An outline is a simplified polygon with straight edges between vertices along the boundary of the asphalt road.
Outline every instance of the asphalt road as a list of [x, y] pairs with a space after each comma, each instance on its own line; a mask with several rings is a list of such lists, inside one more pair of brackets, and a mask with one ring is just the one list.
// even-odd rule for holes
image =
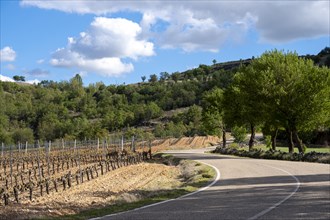
[[205, 149], [197, 150], [171, 151], [172, 154], [181, 157], [199, 161], [210, 165], [216, 168], [219, 172], [219, 180], [213, 182], [213, 185], [199, 192], [175, 200], [122, 213], [105, 216], [99, 219], [177, 219], [183, 220], [202, 219], [317, 219], [330, 219], [330, 165], [313, 163], [266, 160], [254, 159], [215, 155], [211, 154], [203, 154]]

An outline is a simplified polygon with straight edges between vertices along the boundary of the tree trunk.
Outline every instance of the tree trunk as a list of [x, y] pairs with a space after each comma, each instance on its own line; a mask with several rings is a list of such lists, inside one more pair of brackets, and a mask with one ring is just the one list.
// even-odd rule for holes
[[289, 153], [293, 153], [294, 151], [294, 145], [292, 137], [292, 131], [288, 128], [286, 128], [286, 130], [288, 138], [288, 143]]
[[272, 131], [271, 138], [272, 146], [272, 150], [276, 150], [276, 141], [278, 130], [278, 129], [277, 127], [273, 133]]
[[253, 147], [255, 142], [255, 126], [252, 124], [250, 124], [251, 128], [251, 134], [249, 142], [249, 151], [252, 150]]
[[300, 153], [304, 153], [305, 150], [302, 142], [298, 135], [297, 130], [295, 129], [293, 129], [293, 136], [294, 140], [297, 145], [299, 152]]
[[223, 126], [222, 131], [222, 137], [223, 143], [223, 147], [226, 147], [226, 131], [225, 126]]

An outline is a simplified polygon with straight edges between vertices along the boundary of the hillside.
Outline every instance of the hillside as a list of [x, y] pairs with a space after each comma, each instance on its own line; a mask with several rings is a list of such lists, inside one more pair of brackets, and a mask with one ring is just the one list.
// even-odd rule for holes
[[[86, 87], [83, 86], [82, 79], [78, 74], [69, 81], [58, 82], [50, 81], [43, 81], [37, 85], [32, 85], [10, 82], [0, 82], [0, 141], [7, 144], [27, 141], [32, 144], [36, 140], [77, 139], [81, 140], [103, 138], [112, 134], [124, 131], [127, 138], [133, 135], [143, 138], [162, 137], [176, 137], [200, 135], [207, 135], [202, 125], [202, 111], [201, 107], [203, 95], [214, 88], [226, 89], [231, 83], [240, 65], [248, 65], [252, 59], [220, 63], [216, 63], [210, 66], [204, 65], [181, 73], [177, 72], [171, 74], [164, 72], [159, 75], [151, 75], [148, 81], [130, 85], [105, 85], [101, 83], [92, 84]], [[307, 55], [301, 57], [312, 59], [316, 65], [330, 65], [330, 49], [326, 48], [316, 55]]]

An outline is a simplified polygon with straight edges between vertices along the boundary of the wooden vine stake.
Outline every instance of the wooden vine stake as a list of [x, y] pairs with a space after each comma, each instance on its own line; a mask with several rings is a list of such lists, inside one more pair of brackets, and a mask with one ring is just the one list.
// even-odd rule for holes
[[37, 143], [38, 147], [37, 160], [38, 167], [39, 179], [40, 183], [42, 180], [41, 172], [40, 165], [40, 155], [39, 157], [40, 151], [40, 143], [38, 139]]
[[124, 149], [124, 136], [122, 134], [121, 143], [121, 151], [125, 150]]
[[11, 187], [12, 185], [13, 170], [12, 157], [12, 148], [10, 145], [10, 171], [11, 183]]
[[4, 143], [2, 143], [1, 147], [2, 146], [1, 152], [1, 156], [3, 159], [4, 149]]

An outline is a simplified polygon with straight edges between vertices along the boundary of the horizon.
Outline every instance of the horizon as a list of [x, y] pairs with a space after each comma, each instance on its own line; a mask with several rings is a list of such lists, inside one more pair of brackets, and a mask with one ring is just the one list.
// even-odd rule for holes
[[24, 76], [27, 81], [53, 80], [57, 82], [69, 80], [77, 74], [81, 75], [85, 85], [102, 81], [106, 85], [134, 84], [140, 82], [142, 76], [159, 75], [160, 72], [181, 72], [197, 67], [201, 64], [211, 65], [214, 58], [218, 63], [258, 57], [267, 50], [277, 49], [287, 51], [295, 51], [300, 55], [315, 55], [330, 44], [330, 1], [273, 1], [269, 2], [251, 1], [209, 1], [205, 2], [187, 1], [174, 2], [170, 1], [145, 1], [131, 2], [107, 1], [95, 2], [79, 0], [73, 1], [1, 1], [1, 29], [0, 33], [1, 67], [0, 75], [11, 78], [15, 75]]

